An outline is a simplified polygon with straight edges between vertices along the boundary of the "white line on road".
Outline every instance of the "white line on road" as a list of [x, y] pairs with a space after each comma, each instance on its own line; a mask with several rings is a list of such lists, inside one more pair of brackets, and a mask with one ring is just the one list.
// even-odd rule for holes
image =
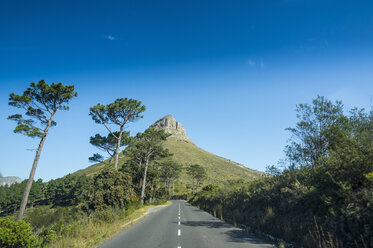
[[181, 236], [181, 231], [182, 230], [178, 229], [178, 236]]
[[178, 221], [178, 225], [180, 225], [180, 221]]
[[180, 216], [177, 218], [180, 219]]
[[179, 246], [176, 248], [181, 248], [181, 246]]

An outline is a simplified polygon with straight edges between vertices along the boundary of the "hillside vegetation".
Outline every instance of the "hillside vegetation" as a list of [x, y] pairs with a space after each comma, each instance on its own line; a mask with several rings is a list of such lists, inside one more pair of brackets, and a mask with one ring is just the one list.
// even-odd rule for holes
[[[168, 149], [173, 155], [173, 160], [176, 161], [185, 166], [193, 164], [198, 164], [202, 166], [206, 169], [208, 175], [203, 184], [221, 184], [225, 183], [229, 180], [242, 180], [249, 181], [261, 177], [264, 173], [247, 168], [242, 165], [236, 163], [208, 152], [191, 143], [190, 143], [169, 139], [164, 143], [164, 147]], [[180, 179], [180, 183], [190, 185], [191, 183], [191, 178], [187, 176], [185, 170], [181, 174]]]
[[190, 199], [192, 203], [204, 209], [225, 220], [238, 225], [245, 225], [248, 229], [264, 232], [308, 248], [373, 247], [373, 112], [367, 113], [363, 110], [354, 109], [346, 116], [343, 111], [343, 105], [339, 102], [333, 103], [320, 97], [314, 100], [312, 105], [302, 104], [298, 105], [297, 109], [299, 121], [295, 127], [288, 129], [292, 134], [289, 144], [286, 148], [286, 160], [282, 162], [282, 167], [268, 166], [268, 172], [272, 175], [252, 182], [248, 184], [234, 184], [229, 187], [222, 187], [211, 185], [205, 187]]
[[[265, 173], [250, 169], [239, 164], [208, 152], [198, 147], [192, 143], [177, 140], [170, 138], [163, 142], [163, 146], [168, 149], [172, 155], [173, 153], [172, 160], [184, 166], [184, 168], [175, 184], [176, 189], [176, 193], [184, 193], [189, 192], [192, 187], [192, 179], [186, 172], [185, 168], [193, 164], [198, 164], [205, 168], [207, 173], [207, 178], [203, 181], [203, 185], [212, 184], [221, 185], [225, 185], [233, 181], [250, 181], [262, 177]], [[97, 174], [105, 167], [105, 163], [99, 163], [78, 171], [73, 174], [76, 175], [84, 175], [91, 176]], [[126, 164], [127, 158], [122, 153], [119, 162], [119, 168], [122, 168]]]

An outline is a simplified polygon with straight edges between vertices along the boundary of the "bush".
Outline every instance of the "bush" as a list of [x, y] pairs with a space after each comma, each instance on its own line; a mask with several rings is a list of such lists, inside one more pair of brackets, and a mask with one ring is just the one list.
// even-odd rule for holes
[[17, 222], [13, 221], [8, 218], [0, 218], [0, 247], [23, 248], [30, 248], [38, 246], [38, 241], [36, 237], [32, 233], [31, 229], [30, 224], [23, 220]]
[[52, 229], [48, 228], [47, 228], [38, 234], [38, 236], [41, 242], [41, 246], [44, 247], [45, 247], [50, 243], [58, 238], [62, 237], [60, 236], [58, 236], [56, 231]]
[[132, 201], [134, 193], [132, 186], [131, 188], [132, 181], [131, 177], [127, 174], [116, 170], [111, 167], [106, 167], [101, 173], [95, 176], [93, 182], [92, 191], [87, 202], [88, 204], [88, 208], [95, 211], [100, 210], [105, 210], [109, 206], [116, 208], [125, 208]]
[[104, 210], [98, 210], [94, 212], [93, 216], [94, 220], [99, 222], [110, 223], [114, 222], [114, 221], [117, 217], [113, 209], [109, 208], [108, 208]]
[[152, 204], [157, 205], [165, 204], [167, 201], [167, 199], [165, 198], [159, 198], [155, 199], [152, 203]]

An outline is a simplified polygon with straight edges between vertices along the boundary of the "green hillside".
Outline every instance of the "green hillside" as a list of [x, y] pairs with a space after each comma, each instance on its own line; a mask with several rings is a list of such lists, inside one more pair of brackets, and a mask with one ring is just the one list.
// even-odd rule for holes
[[[244, 166], [224, 158], [218, 156], [208, 152], [202, 149], [191, 143], [169, 139], [163, 144], [173, 154], [173, 160], [178, 162], [185, 166], [193, 164], [198, 164], [204, 167], [207, 171], [208, 176], [204, 183], [205, 184], [213, 183], [214, 184], [220, 184], [225, 182], [228, 180], [236, 180], [240, 179], [247, 180], [251, 180], [260, 177], [263, 173], [244, 167]], [[191, 178], [187, 176], [185, 170], [184, 170], [181, 176], [180, 180], [183, 184], [187, 183], [187, 184], [191, 183]]]
[[[207, 178], [203, 183], [204, 185], [209, 184], [221, 184], [225, 183], [229, 180], [240, 180], [250, 181], [263, 175], [263, 173], [258, 171], [252, 170], [232, 161], [213, 154], [206, 151], [189, 142], [181, 141], [170, 138], [164, 142], [164, 145], [173, 155], [171, 159], [183, 165], [185, 168], [192, 164], [198, 164], [204, 167], [207, 172]], [[176, 184], [176, 189], [179, 191], [184, 191], [187, 187], [190, 188], [192, 183], [191, 177], [187, 175], [184, 169], [179, 179]], [[93, 175], [99, 172], [104, 167], [103, 163], [99, 163], [73, 173], [77, 175]], [[123, 156], [120, 160], [119, 167], [123, 165], [126, 158]]]

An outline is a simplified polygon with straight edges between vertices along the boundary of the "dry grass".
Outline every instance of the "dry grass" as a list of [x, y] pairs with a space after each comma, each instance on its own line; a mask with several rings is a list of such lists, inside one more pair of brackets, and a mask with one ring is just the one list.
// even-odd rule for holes
[[[51, 243], [50, 243], [49, 247], [62, 248], [76, 248], [91, 247], [95, 247], [114, 236], [120, 232], [146, 217], [145, 212], [146, 214], [147, 210], [155, 206], [156, 205], [148, 205], [136, 210], [132, 214], [118, 219], [110, 223], [93, 221], [93, 220], [89, 218], [84, 220], [80, 220], [72, 224], [70, 227], [71, 230], [65, 235], [56, 239]], [[171, 204], [168, 201], [165, 205]]]

